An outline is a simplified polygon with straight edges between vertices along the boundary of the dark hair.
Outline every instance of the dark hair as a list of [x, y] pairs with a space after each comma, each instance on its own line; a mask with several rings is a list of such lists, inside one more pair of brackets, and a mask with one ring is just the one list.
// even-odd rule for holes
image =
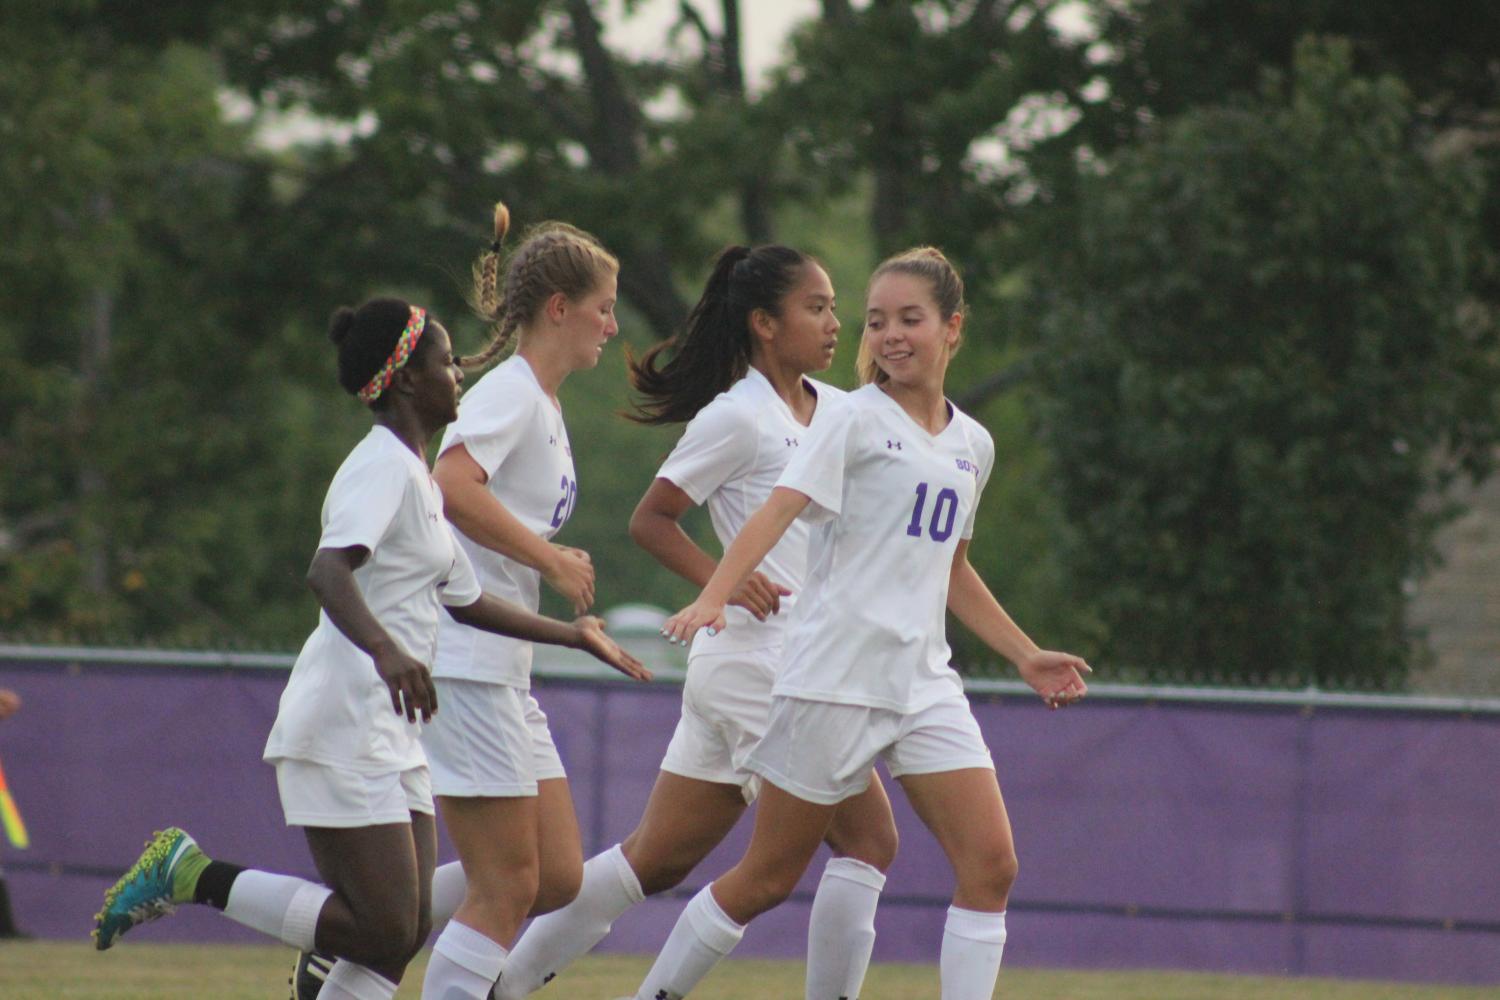
[[543, 222], [529, 230], [505, 263], [503, 288], [500, 279], [503, 241], [509, 229], [509, 210], [502, 201], [494, 206], [494, 240], [473, 266], [472, 308], [491, 325], [491, 341], [479, 354], [460, 358], [458, 364], [467, 369], [482, 368], [506, 350], [518, 328], [531, 321], [551, 294], [560, 292], [574, 301], [599, 287], [605, 276], [618, 273], [618, 261], [593, 235], [563, 222]]
[[[330, 318], [328, 334], [338, 351], [338, 382], [351, 395], [357, 394], [387, 362], [410, 318], [411, 304], [401, 299], [387, 297], [368, 300], [356, 309], [347, 306], [339, 307]], [[407, 364], [417, 363], [430, 337], [420, 338]], [[383, 394], [370, 405], [378, 409], [386, 403], [387, 396]], [[427, 322], [430, 326], [436, 320], [429, 314]]]
[[[681, 333], [650, 348], [639, 360], [627, 351], [627, 364], [631, 385], [644, 399], [633, 401], [634, 412], [626, 416], [643, 424], [664, 424], [688, 421], [719, 393], [729, 388], [748, 372], [753, 344], [748, 318], [756, 308], [778, 317], [784, 299], [807, 264], [816, 262], [807, 253], [774, 243], [753, 248], [735, 245], [720, 251], [702, 294], [692, 310]], [[674, 352], [669, 362], [662, 357], [669, 350]]]
[[[919, 246], [891, 256], [880, 263], [870, 277], [866, 293], [880, 277], [892, 272], [908, 274], [926, 280], [929, 284], [942, 321], [946, 322], [955, 314], [964, 314], [967, 309], [962, 278], [956, 268], [940, 249], [930, 246]], [[884, 383], [888, 377], [878, 366], [863, 337], [861, 338], [856, 361], [856, 371], [861, 384]], [[961, 345], [961, 341], [952, 349], [955, 354]]]

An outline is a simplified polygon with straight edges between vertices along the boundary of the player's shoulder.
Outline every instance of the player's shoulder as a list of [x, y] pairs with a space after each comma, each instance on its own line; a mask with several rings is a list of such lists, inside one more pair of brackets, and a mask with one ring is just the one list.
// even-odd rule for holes
[[700, 409], [689, 423], [701, 428], [713, 428], [719, 432], [728, 432], [737, 429], [755, 429], [762, 409], [760, 398], [749, 379], [741, 379], [717, 395]]
[[948, 403], [952, 408], [952, 420], [958, 424], [963, 438], [985, 458], [993, 455], [994, 451], [993, 437], [984, 425], [951, 402]]
[[417, 456], [388, 429], [377, 424], [348, 454], [335, 475], [334, 485], [343, 488], [366, 488], [381, 484], [398, 484], [408, 481], [425, 472], [425, 463]]

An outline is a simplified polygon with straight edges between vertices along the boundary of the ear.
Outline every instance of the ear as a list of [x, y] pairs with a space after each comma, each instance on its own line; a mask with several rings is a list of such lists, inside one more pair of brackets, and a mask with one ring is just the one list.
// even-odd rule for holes
[[548, 320], [555, 324], [559, 324], [565, 320], [571, 303], [563, 292], [554, 292], [546, 301], [543, 307], [543, 311]]
[[412, 377], [409, 364], [397, 370], [394, 374], [391, 383], [385, 392], [392, 393], [412, 394], [416, 391], [412, 383]]
[[763, 342], [769, 343], [774, 339], [778, 324], [775, 318], [766, 310], [762, 308], [755, 308], [750, 311], [747, 317], [749, 329], [753, 337]]
[[950, 352], [955, 349], [959, 342], [964, 316], [962, 312], [958, 310], [945, 322], [944, 339]]

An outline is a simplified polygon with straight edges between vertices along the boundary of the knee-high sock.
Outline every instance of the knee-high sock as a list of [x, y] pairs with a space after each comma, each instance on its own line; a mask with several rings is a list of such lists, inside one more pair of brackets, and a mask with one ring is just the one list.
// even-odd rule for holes
[[940, 952], [941, 1000], [989, 1000], [993, 995], [1006, 938], [1005, 913], [973, 911], [950, 906], [944, 930]]
[[537, 990], [569, 964], [590, 950], [607, 935], [615, 919], [645, 898], [638, 879], [618, 844], [584, 863], [581, 887], [575, 901], [560, 909], [534, 919], [512, 949], [496, 991], [497, 1000], [519, 1000]]
[[717, 963], [735, 947], [743, 935], [744, 927], [731, 919], [712, 896], [711, 885], [705, 887], [687, 904], [637, 994], [638, 1000], [676, 1000], [687, 995]]
[[505, 948], [478, 931], [455, 920], [450, 920], [434, 945], [422, 986], [422, 1000], [485, 1000], [503, 970], [507, 953]]
[[229, 918], [274, 937], [293, 947], [303, 950], [313, 950], [318, 916], [332, 892], [327, 887], [295, 877], [254, 870], [243, 870], [235, 877], [223, 912]]
[[849, 857], [834, 857], [827, 863], [813, 902], [809, 921], [806, 993], [807, 1000], [856, 1000], [867, 971], [876, 935], [874, 917], [886, 877], [879, 870], [864, 862]]
[[369, 969], [340, 958], [333, 966], [318, 995], [321, 1000], [392, 1000], [397, 992], [398, 984], [391, 982]]
[[453, 917], [462, 903], [467, 889], [466, 877], [460, 863], [455, 861], [437, 867], [434, 872], [431, 891], [431, 909], [433, 926], [439, 928]]

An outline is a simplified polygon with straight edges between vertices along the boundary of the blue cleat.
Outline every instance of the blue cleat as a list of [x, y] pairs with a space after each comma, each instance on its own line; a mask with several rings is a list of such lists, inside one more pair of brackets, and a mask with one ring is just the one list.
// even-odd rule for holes
[[98, 950], [108, 950], [128, 929], [172, 913], [178, 904], [192, 901], [198, 877], [209, 861], [190, 836], [180, 829], [172, 827], [155, 834], [138, 860], [105, 894], [104, 907], [96, 916], [92, 937]]

